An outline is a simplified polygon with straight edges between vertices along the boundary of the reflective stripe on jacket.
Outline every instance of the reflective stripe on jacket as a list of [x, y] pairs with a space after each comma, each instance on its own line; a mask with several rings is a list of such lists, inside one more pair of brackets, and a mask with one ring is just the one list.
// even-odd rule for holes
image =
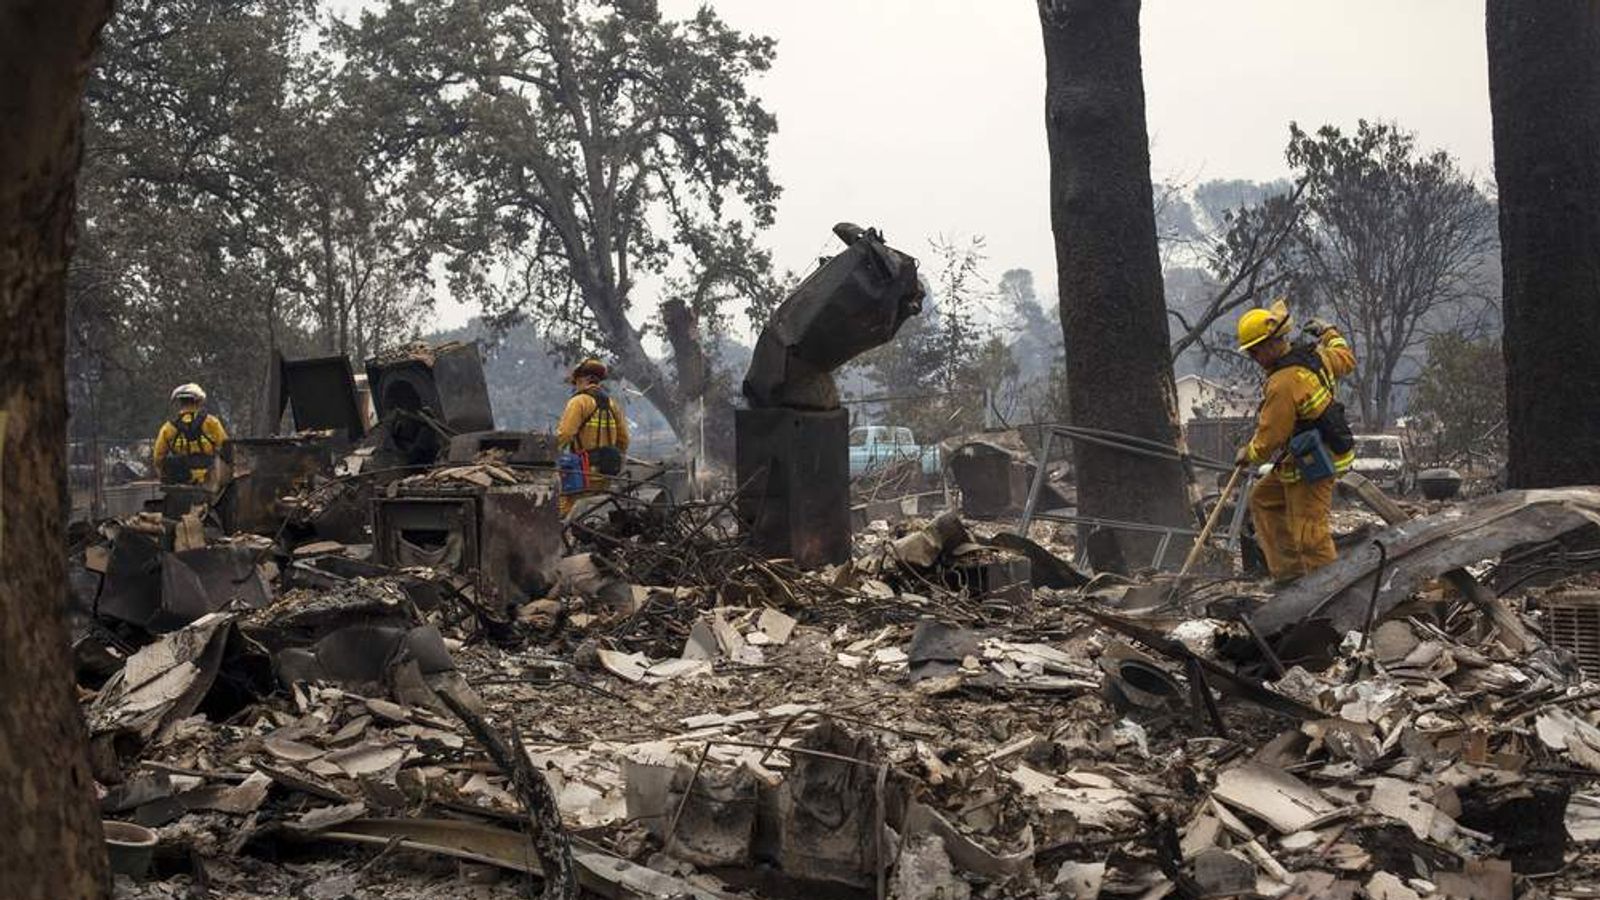
[[[153, 452], [157, 472], [168, 482], [183, 481], [203, 483], [217, 453], [227, 440], [227, 434], [219, 419], [201, 410], [181, 413], [163, 424], [158, 433]], [[183, 470], [189, 473], [187, 478], [180, 477]], [[173, 471], [168, 475], [168, 467]]]
[[[1255, 466], [1275, 459], [1295, 432], [1297, 422], [1316, 421], [1335, 399], [1336, 381], [1354, 371], [1356, 360], [1348, 342], [1332, 327], [1322, 334], [1316, 349], [1327, 379], [1301, 365], [1286, 366], [1271, 372], [1267, 377], [1255, 432], [1248, 446], [1248, 461]], [[1300, 475], [1292, 460], [1284, 459], [1275, 470], [1280, 480], [1297, 481]], [[1355, 457], [1354, 447], [1334, 457], [1335, 471], [1341, 474], [1348, 470]]]
[[[613, 446], [625, 454], [630, 442], [626, 419], [615, 401], [598, 388], [590, 388], [573, 394], [567, 402], [557, 427], [556, 444], [559, 450], [591, 450], [598, 447]], [[605, 399], [605, 408], [600, 408], [600, 398]]]

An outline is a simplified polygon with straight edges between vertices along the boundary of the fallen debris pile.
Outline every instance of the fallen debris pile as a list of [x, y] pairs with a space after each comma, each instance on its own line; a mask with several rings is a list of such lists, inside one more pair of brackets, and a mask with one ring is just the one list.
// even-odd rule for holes
[[[507, 594], [457, 557], [401, 566], [376, 562], [373, 545], [223, 534], [198, 513], [127, 520], [86, 535], [76, 551], [79, 677], [105, 816], [156, 831], [149, 867], [119, 881], [120, 897], [169, 897], [203, 889], [238, 898], [455, 895], [463, 882], [507, 898], [543, 876], [522, 791], [444, 698], [463, 698], [549, 782], [583, 890], [604, 897], [816, 896], [926, 898], [1268, 897], [1511, 898], [1586, 896], [1600, 831], [1600, 690], [1540, 634], [1547, 604], [1593, 583], [1582, 553], [1498, 602], [1516, 625], [1490, 617], [1452, 575], [1593, 527], [1600, 492], [1574, 490], [1491, 497], [1369, 533], [1385, 550], [1348, 552], [1336, 566], [1281, 591], [1219, 578], [1199, 586], [1081, 574], [1044, 524], [1031, 536], [977, 533], [954, 514], [865, 528], [849, 562], [807, 571], [753, 554], [737, 542], [729, 503], [626, 497], [593, 504], [569, 521], [549, 577], [536, 592]], [[544, 482], [493, 460], [408, 475], [386, 489], [395, 497], [473, 497]], [[407, 541], [435, 540], [406, 524]]]

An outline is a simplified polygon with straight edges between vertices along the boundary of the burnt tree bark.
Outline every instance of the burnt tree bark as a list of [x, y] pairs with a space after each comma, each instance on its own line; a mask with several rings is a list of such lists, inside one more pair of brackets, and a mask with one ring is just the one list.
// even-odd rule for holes
[[734, 403], [728, 385], [719, 381], [702, 339], [698, 318], [683, 300], [673, 299], [663, 303], [660, 308], [665, 333], [673, 353], [678, 395], [681, 401], [683, 428], [678, 435], [694, 457], [703, 453], [708, 459], [721, 463], [734, 457]]
[[80, 101], [99, 30], [112, 11], [109, 0], [0, 0], [0, 132], [0, 557], [0, 809], [7, 811], [7, 836], [0, 843], [0, 896], [30, 900], [101, 897], [109, 894], [109, 880], [83, 725], [75, 701], [65, 622], [65, 277], [71, 246], [80, 145]]
[[[1038, 0], [1046, 60], [1046, 125], [1051, 163], [1051, 208], [1066, 355], [1067, 392], [1074, 425], [1127, 433], [1175, 446], [1178, 438], [1168, 324], [1157, 246], [1139, 43], [1139, 0]], [[1089, 516], [1193, 527], [1186, 502], [1185, 478], [1178, 464], [1078, 442], [1075, 449], [1079, 511]], [[1130, 565], [1143, 565], [1154, 555], [1155, 537], [1124, 531], [1117, 535]], [[1182, 560], [1186, 544], [1174, 541], [1166, 559]]]
[[1503, 269], [1504, 352], [1506, 361], [1510, 485], [1524, 488], [1574, 484], [1600, 484], [1600, 357], [1593, 348], [1600, 331], [1600, 1], [1586, 0], [1546, 3], [1489, 0], [1487, 7], [1488, 56]]

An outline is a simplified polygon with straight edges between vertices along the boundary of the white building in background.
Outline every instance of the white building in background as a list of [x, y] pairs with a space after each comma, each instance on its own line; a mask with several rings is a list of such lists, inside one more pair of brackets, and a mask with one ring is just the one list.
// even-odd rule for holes
[[1197, 416], [1206, 418], [1253, 416], [1257, 410], [1257, 399], [1248, 391], [1233, 387], [1193, 374], [1187, 374], [1176, 379], [1177, 406], [1180, 424], [1186, 424]]

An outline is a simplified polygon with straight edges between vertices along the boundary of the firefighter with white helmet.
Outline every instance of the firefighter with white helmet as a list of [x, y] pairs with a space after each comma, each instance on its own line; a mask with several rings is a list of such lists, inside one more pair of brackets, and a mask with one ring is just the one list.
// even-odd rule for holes
[[197, 383], [186, 383], [172, 390], [171, 401], [176, 407], [176, 413], [160, 427], [153, 451], [155, 466], [164, 484], [204, 484], [218, 454], [229, 439], [220, 419], [204, 410], [205, 392]]

